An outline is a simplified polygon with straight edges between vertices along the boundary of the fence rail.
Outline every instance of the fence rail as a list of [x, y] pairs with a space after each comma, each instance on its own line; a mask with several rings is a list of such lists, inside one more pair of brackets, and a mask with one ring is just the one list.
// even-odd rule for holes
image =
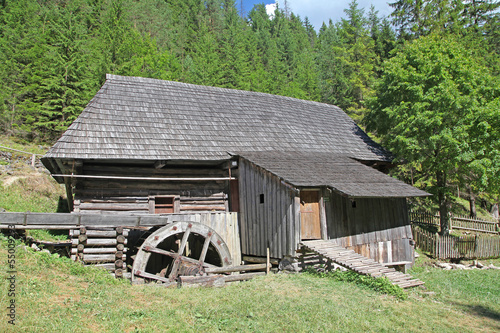
[[[495, 234], [499, 234], [500, 225], [500, 221], [491, 221], [469, 218], [471, 217], [456, 215], [450, 215], [450, 230], [456, 229], [459, 230], [464, 230], [488, 233]], [[410, 219], [413, 224], [420, 224], [440, 226], [440, 215], [420, 212], [410, 212]]]
[[500, 257], [500, 237], [482, 236], [475, 235], [458, 237], [449, 235], [443, 236], [424, 230], [415, 224], [412, 228], [414, 240], [419, 248], [423, 251], [428, 253], [434, 257], [442, 259], [474, 259], [496, 257]]

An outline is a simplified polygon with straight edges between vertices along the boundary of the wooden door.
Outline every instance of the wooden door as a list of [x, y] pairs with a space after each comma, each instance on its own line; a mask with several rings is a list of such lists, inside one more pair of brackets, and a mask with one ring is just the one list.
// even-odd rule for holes
[[300, 200], [301, 204], [300, 208], [301, 224], [301, 240], [312, 239], [321, 239], [320, 214], [320, 210], [319, 197], [320, 199], [319, 191], [300, 191]]

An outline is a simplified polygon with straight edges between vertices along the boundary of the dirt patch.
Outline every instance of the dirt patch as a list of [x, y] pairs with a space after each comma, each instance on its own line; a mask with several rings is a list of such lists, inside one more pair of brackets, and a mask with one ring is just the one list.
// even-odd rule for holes
[[18, 180], [22, 179], [26, 179], [28, 177], [26, 176], [8, 176], [3, 180], [2, 184], [4, 187], [8, 187], [12, 185], [12, 184]]

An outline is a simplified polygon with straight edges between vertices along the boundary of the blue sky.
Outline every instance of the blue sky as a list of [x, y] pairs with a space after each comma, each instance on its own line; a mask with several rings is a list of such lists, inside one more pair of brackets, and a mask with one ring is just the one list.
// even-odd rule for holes
[[[334, 23], [345, 16], [343, 10], [347, 8], [351, 0], [288, 0], [289, 7], [291, 7], [292, 12], [300, 16], [302, 20], [307, 16], [316, 30], [320, 28], [323, 22], [327, 23], [330, 18]], [[387, 2], [394, 2], [394, 0], [358, 0], [359, 8], [364, 8], [367, 14], [372, 3], [377, 11], [379, 11], [379, 16], [387, 16], [391, 13], [391, 9]], [[261, 4], [259, 3], [269, 4], [276, 3], [272, 0], [243, 0], [243, 4], [246, 14], [252, 9], [255, 4]], [[236, 0], [236, 4], [240, 9], [240, 0]], [[280, 5], [281, 5], [285, 2], [281, 0]]]

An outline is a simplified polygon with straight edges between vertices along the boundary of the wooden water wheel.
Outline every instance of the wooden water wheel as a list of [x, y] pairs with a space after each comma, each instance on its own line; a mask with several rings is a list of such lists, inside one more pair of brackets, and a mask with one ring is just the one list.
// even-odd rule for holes
[[175, 222], [159, 229], [147, 237], [137, 253], [132, 270], [132, 283], [152, 282], [170, 285], [176, 283], [180, 276], [204, 276], [207, 268], [225, 267], [231, 265], [231, 258], [229, 250], [222, 238], [210, 227], [194, 222]]

